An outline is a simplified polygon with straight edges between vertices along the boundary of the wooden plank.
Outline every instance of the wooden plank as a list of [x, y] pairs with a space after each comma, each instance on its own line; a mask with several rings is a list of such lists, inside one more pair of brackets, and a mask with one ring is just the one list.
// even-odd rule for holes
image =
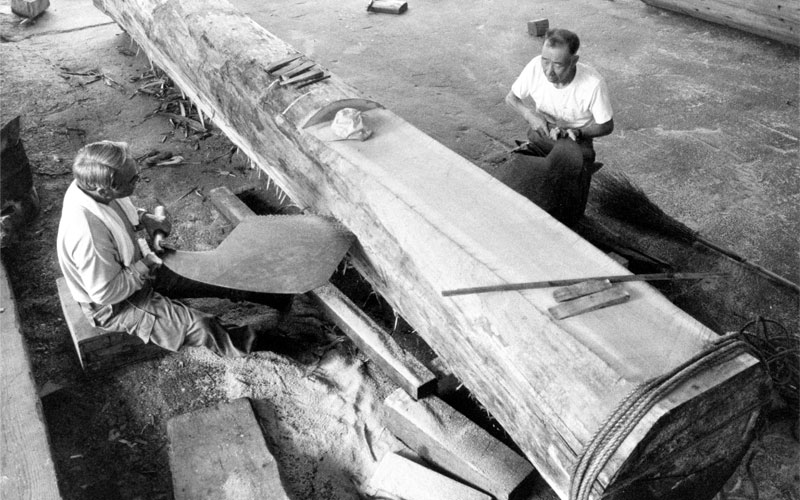
[[621, 304], [630, 300], [630, 294], [620, 286], [616, 286], [582, 297], [562, 303], [548, 309], [548, 310], [553, 317], [560, 320], [581, 314], [602, 309], [614, 305]]
[[48, 440], [48, 433], [32, 372], [29, 355], [21, 329], [19, 314], [4, 265], [0, 263], [0, 342], [0, 440], [0, 498], [20, 500], [48, 500], [61, 498]]
[[[329, 283], [308, 293], [330, 320], [335, 324], [385, 373], [411, 396], [416, 399], [433, 393], [436, 389], [436, 376], [415, 358], [400, 347], [385, 330], [380, 327], [339, 290]], [[210, 199], [229, 221], [236, 224], [245, 218], [255, 214], [225, 186], [210, 191]]]
[[268, 450], [265, 440], [250, 403], [245, 397], [228, 402], [223, 402], [211, 407], [174, 417], [167, 422], [167, 433], [170, 444], [169, 453], [175, 500], [264, 499], [277, 500], [289, 500], [280, 480], [277, 462]]
[[731, 27], [796, 46], [800, 45], [800, 4], [796, 2], [787, 2], [783, 0], [642, 0], [646, 4], [685, 14], [694, 17]]
[[386, 427], [414, 452], [437, 468], [465, 483], [492, 496], [498, 500], [510, 500], [526, 497], [533, 480], [538, 476], [529, 462], [441, 400], [433, 396], [416, 402], [399, 389], [385, 399]]
[[611, 288], [612, 284], [609, 280], [605, 279], [606, 280], [590, 280], [575, 284], [559, 288], [553, 291], [553, 297], [558, 302], [562, 302], [585, 296], [594, 293]]
[[410, 354], [399, 346], [384, 329], [377, 324], [362, 311], [347, 297], [333, 285], [328, 285], [312, 290], [309, 294], [333, 322], [386, 374], [410, 396], [416, 400], [436, 392], [437, 382], [435, 375]]
[[491, 500], [490, 496], [476, 490], [394, 453], [389, 453], [381, 459], [375, 472], [369, 481], [369, 488], [377, 498], [387, 498], [407, 500]]
[[253, 211], [226, 186], [222, 186], [213, 189], [209, 192], [209, 196], [216, 209], [230, 222], [237, 224], [246, 218], [255, 215]]
[[[578, 278], [626, 273], [625, 269], [518, 194], [388, 110], [380, 107], [361, 111], [373, 135], [364, 142], [332, 140], [329, 121], [304, 126], [310, 117], [327, 115], [329, 108], [364, 97], [334, 75], [311, 93], [291, 87], [277, 87], [263, 69], [295, 50], [224, 2], [207, 0], [95, 0], [142, 48], [219, 128], [296, 202], [314, 212], [335, 217], [359, 238], [350, 255], [352, 264], [417, 332], [503, 427], [560, 497], [566, 498], [580, 451], [625, 396], [645, 380], [666, 374], [710, 345], [717, 335], [676, 307], [647, 283], [628, 284], [630, 303], [557, 322], [546, 312], [554, 303], [550, 290], [471, 295], [442, 299], [441, 290], [481, 284]], [[714, 477], [700, 477], [692, 466], [703, 461], [690, 448], [672, 451], [681, 471], [666, 490], [675, 495], [717, 490], [736, 467], [749, 438], [729, 434], [730, 443]], [[631, 458], [619, 449], [603, 473], [614, 479], [598, 487], [613, 489], [616, 482], [646, 483], [654, 478], [627, 468], [625, 477], [614, 473], [629, 460], [640, 465], [655, 451], [646, 444], [658, 437], [671, 417], [669, 413], [648, 415], [646, 432], [639, 436], [642, 453]], [[733, 374], [746, 373], [746, 383], [756, 383], [766, 376], [762, 367], [745, 354], [724, 363], [726, 370], [713, 369], [707, 390], [732, 384]], [[702, 406], [703, 393], [693, 392], [691, 383], [670, 396], [673, 407], [691, 413]], [[732, 417], [737, 405], [727, 402], [716, 410]]]

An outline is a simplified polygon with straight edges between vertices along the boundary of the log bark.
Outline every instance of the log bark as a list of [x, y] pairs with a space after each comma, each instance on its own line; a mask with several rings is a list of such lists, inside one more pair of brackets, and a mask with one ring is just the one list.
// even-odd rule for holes
[[[298, 204], [320, 214], [335, 217], [359, 238], [350, 253], [353, 264], [417, 331], [507, 431], [558, 495], [565, 499], [580, 451], [628, 392], [644, 381], [668, 372], [707, 347], [716, 335], [680, 310], [646, 283], [625, 283], [630, 302], [561, 321], [550, 318], [546, 309], [556, 304], [550, 290], [521, 291], [442, 298], [441, 290], [489, 284], [622, 274], [628, 271], [518, 194], [380, 105], [364, 103], [358, 91], [335, 76], [303, 89], [280, 87], [264, 69], [298, 52], [224, 2], [205, 0], [95, 0], [95, 4], [116, 20], [222, 130]], [[625, 498], [628, 491], [651, 491], [656, 498], [710, 498], [732, 472], [752, 437], [752, 427], [764, 389], [765, 372], [753, 357], [743, 354], [712, 370], [702, 371], [659, 401], [615, 452], [594, 487], [595, 497]], [[372, 136], [366, 141], [332, 141], [328, 121], [345, 105], [361, 107]]]
[[800, 46], [800, 5], [796, 2], [786, 2], [782, 0], [642, 0], [649, 5], [670, 10], [715, 23], [724, 25], [792, 45]]

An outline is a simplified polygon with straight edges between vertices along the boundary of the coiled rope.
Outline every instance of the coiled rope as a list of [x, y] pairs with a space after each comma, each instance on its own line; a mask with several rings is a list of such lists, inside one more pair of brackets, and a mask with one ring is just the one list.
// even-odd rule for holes
[[723, 336], [717, 339], [704, 350], [670, 372], [642, 383], [630, 393], [600, 427], [581, 453], [573, 474], [570, 489], [570, 500], [589, 500], [593, 486], [606, 464], [629, 434], [654, 405], [677, 386], [701, 372], [730, 360], [744, 353], [759, 355], [742, 338], [741, 334], [736, 333]]

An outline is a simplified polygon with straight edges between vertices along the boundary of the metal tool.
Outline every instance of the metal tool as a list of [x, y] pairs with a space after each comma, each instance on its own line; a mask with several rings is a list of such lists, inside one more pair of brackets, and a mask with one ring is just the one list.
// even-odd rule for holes
[[445, 297], [449, 296], [482, 293], [497, 291], [509, 291], [544, 288], [570, 285], [591, 280], [608, 280], [613, 283], [621, 282], [667, 280], [700, 279], [725, 276], [723, 273], [660, 273], [633, 275], [635, 274], [578, 278], [518, 283], [511, 283], [446, 290], [442, 291], [441, 295]]
[[334, 219], [315, 215], [284, 215], [280, 216], [255, 216], [246, 218], [213, 250], [199, 252], [168, 250], [161, 255], [164, 265], [179, 275], [201, 282], [238, 290], [268, 293], [303, 293], [326, 284], [354, 240], [355, 236]]

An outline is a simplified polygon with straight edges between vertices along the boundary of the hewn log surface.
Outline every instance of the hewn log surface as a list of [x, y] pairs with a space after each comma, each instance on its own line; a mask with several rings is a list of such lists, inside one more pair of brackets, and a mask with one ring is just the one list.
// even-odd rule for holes
[[800, 6], [798, 2], [779, 0], [643, 0], [645, 4], [678, 12], [702, 19], [731, 27], [793, 45], [800, 45]]
[[[644, 283], [626, 283], [623, 288], [632, 296], [628, 303], [558, 321], [549, 316], [546, 309], [556, 304], [550, 289], [442, 298], [443, 289], [500, 283], [623, 274], [628, 271], [520, 196], [388, 110], [377, 107], [364, 111], [365, 122], [375, 132], [368, 141], [331, 141], [327, 122], [304, 126], [309, 117], [340, 100], [360, 98], [359, 92], [335, 77], [302, 89], [279, 87], [263, 69], [297, 52], [225, 3], [205, 0], [95, 0], [96, 4], [118, 22], [224, 132], [300, 205], [338, 219], [359, 238], [351, 253], [354, 265], [419, 333], [509, 433], [560, 497], [567, 498], [573, 467], [582, 448], [623, 397], [644, 380], [664, 374], [705, 348], [715, 335]], [[620, 446], [595, 486], [595, 492], [615, 491], [609, 498], [625, 498], [625, 492], [648, 487], [659, 477], [664, 498], [685, 498], [688, 490], [698, 498], [710, 498], [737, 464], [738, 455], [751, 439], [748, 425], [762, 393], [763, 372], [751, 356], [744, 354], [715, 369], [702, 372], [660, 401]], [[696, 447], [714, 441], [727, 443], [711, 465]], [[719, 393], [714, 413], [705, 412], [706, 398]], [[649, 446], [653, 443], [684, 443], [680, 446]]]

